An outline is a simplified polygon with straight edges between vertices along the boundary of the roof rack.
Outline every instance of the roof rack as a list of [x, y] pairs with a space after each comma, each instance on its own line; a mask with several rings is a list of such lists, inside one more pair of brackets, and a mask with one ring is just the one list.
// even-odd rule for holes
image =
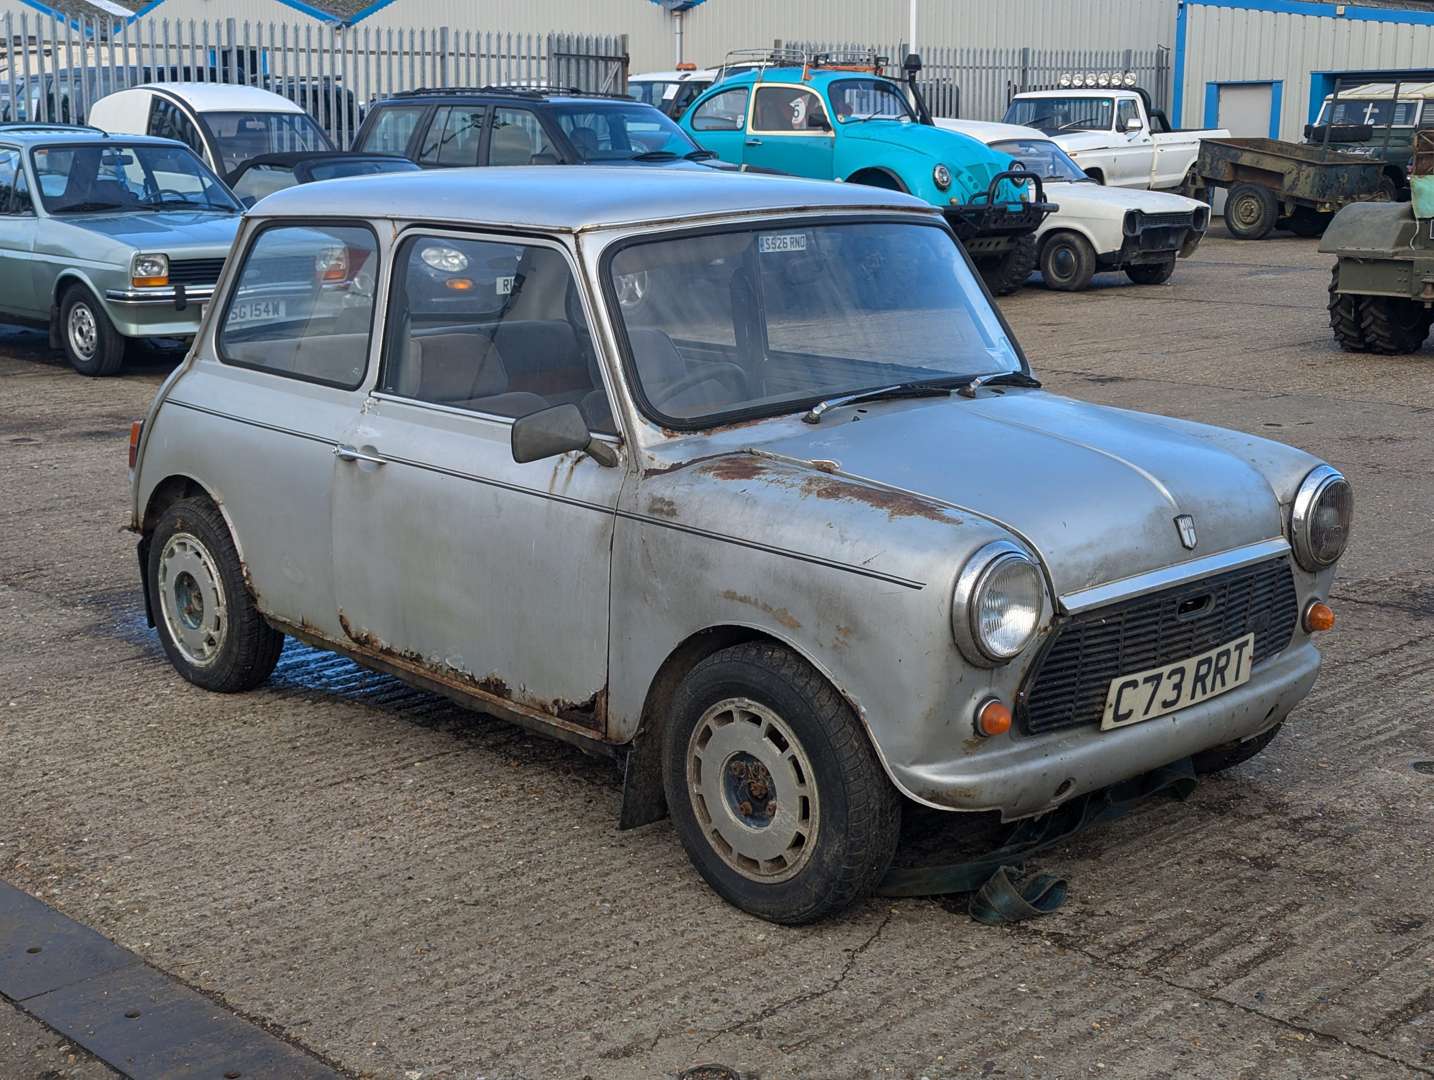
[[473, 94], [503, 95], [531, 99], [538, 99], [555, 96], [589, 97], [632, 100], [623, 95], [584, 90], [580, 88], [543, 85], [521, 85], [486, 85], [478, 87], [426, 87], [394, 92], [390, 97], [397, 98]]
[[749, 48], [729, 50], [718, 70], [718, 82], [739, 70], [757, 69], [760, 75], [769, 67], [802, 67], [805, 75], [812, 69], [861, 72], [882, 76], [891, 59], [870, 50], [835, 50], [823, 52], [813, 52], [797, 47], [764, 48]]
[[56, 131], [63, 132], [86, 131], [103, 135], [109, 135], [107, 131], [91, 125], [42, 122], [33, 122], [17, 121], [0, 123], [0, 131], [13, 132], [27, 131], [46, 132]]

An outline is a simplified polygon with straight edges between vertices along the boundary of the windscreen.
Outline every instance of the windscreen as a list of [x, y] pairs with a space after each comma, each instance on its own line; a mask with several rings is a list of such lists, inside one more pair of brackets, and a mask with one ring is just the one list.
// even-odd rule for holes
[[609, 262], [610, 287], [630, 346], [631, 371], [650, 412], [660, 421], [686, 425], [742, 415], [789, 413], [831, 396], [909, 382], [942, 382], [970, 375], [1021, 369], [1020, 357], [950, 234], [934, 225], [888, 222], [785, 224], [641, 242], [624, 247]]
[[334, 150], [334, 145], [318, 125], [307, 113], [269, 112], [209, 112], [200, 114], [220, 157], [220, 166], [227, 175], [251, 158], [267, 154]]
[[138, 211], [183, 211], [206, 210], [233, 212], [241, 209], [225, 187], [194, 153], [185, 147], [156, 144], [126, 144], [106, 141], [103, 145], [82, 145], [36, 149], [33, 158], [39, 193], [46, 210], [51, 214]]
[[1048, 135], [1084, 130], [1112, 131], [1115, 107], [1113, 97], [1062, 97], [1019, 98], [1011, 102], [1003, 119], [1005, 123], [1036, 128]]
[[848, 79], [833, 82], [829, 91], [832, 105], [838, 121], [842, 123], [877, 119], [882, 120], [915, 121], [915, 116], [907, 100], [905, 89], [887, 80], [873, 79]]
[[598, 163], [639, 159], [681, 158], [701, 149], [666, 115], [654, 108], [644, 105], [603, 104], [591, 106], [566, 106], [553, 109], [551, 113], [584, 163]]
[[1056, 144], [1048, 140], [1026, 139], [1014, 139], [991, 144], [993, 149], [1008, 154], [1028, 170], [1039, 175], [1044, 179], [1060, 182], [1075, 182], [1088, 181], [1090, 177]]

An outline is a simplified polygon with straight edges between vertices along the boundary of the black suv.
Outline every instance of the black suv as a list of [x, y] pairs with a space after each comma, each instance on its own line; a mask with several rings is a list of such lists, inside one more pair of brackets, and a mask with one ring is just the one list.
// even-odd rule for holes
[[626, 98], [569, 90], [489, 86], [477, 89], [423, 89], [400, 93], [372, 105], [352, 146], [355, 151], [406, 156], [425, 168], [491, 165], [601, 164], [700, 162], [714, 158], [657, 108]]

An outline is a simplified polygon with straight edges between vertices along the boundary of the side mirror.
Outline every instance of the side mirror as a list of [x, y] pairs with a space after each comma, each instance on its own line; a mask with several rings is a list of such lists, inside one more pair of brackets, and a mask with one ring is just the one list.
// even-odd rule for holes
[[572, 451], [586, 452], [601, 465], [610, 467], [618, 464], [618, 455], [611, 446], [593, 437], [577, 404], [566, 403], [535, 412], [515, 420], [511, 428], [511, 450], [515, 462], [526, 463], [544, 459]]
[[1131, 117], [1126, 122], [1125, 127], [1125, 131], [1129, 133], [1135, 133], [1143, 130], [1144, 125], [1140, 118], [1136, 117]]

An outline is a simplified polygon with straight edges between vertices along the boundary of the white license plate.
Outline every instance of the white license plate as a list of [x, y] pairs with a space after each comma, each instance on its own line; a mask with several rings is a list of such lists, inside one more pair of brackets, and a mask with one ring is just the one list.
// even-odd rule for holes
[[1103, 731], [1144, 721], [1186, 708], [1224, 693], [1249, 681], [1253, 662], [1254, 634], [1250, 634], [1180, 662], [1118, 677], [1110, 683], [1101, 724]]
[[283, 321], [286, 317], [286, 304], [284, 300], [276, 299], [239, 301], [231, 306], [228, 316], [228, 323], [235, 324]]
[[765, 254], [787, 252], [803, 252], [807, 250], [807, 237], [804, 233], [772, 234], [759, 235], [759, 252]]

